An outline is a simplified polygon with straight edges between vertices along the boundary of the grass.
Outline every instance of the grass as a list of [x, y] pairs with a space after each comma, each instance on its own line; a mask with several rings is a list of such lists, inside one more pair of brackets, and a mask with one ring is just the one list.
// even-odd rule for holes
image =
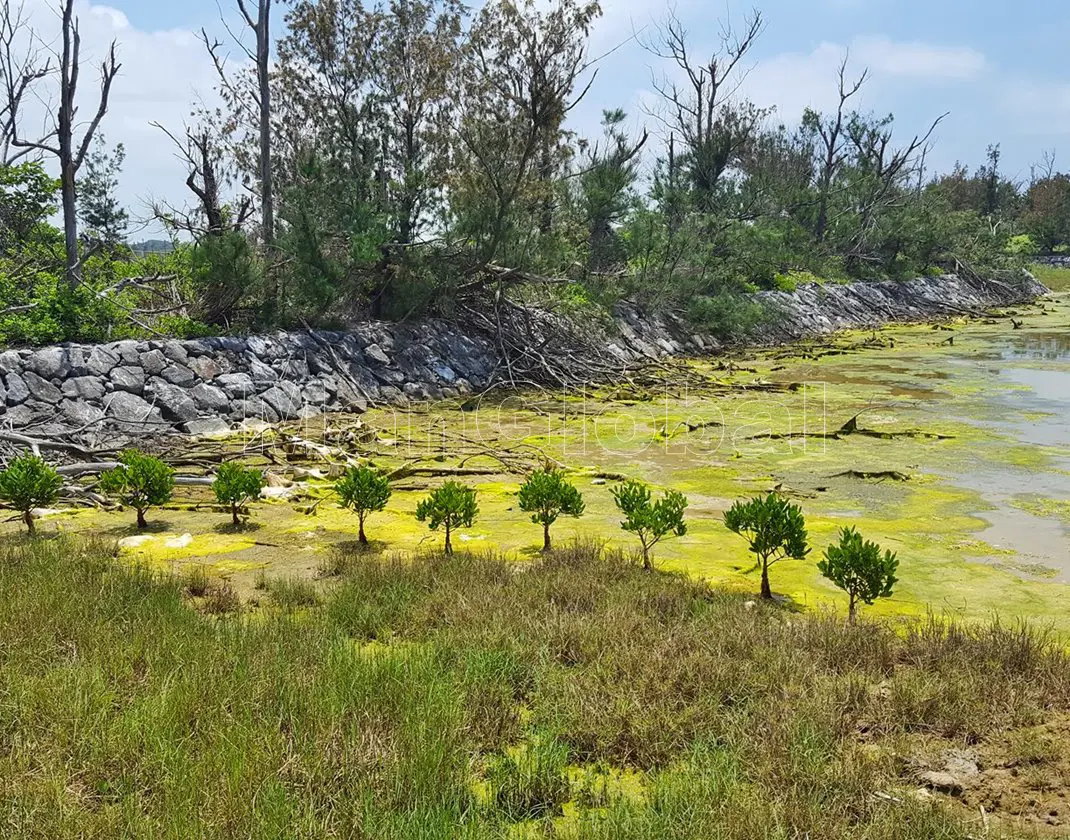
[[1030, 270], [1038, 280], [1054, 292], [1070, 291], [1070, 269], [1062, 267], [1035, 264], [1030, 266]]
[[[852, 629], [830, 616], [756, 605], [677, 575], [643, 573], [628, 557], [577, 544], [522, 567], [492, 556], [421, 556], [407, 561], [353, 553], [318, 607], [294, 582], [267, 581], [270, 604], [254, 614], [203, 615], [188, 586], [209, 594], [213, 584], [117, 564], [107, 542], [11, 540], [0, 551], [0, 815], [4, 837], [498, 838], [522, 836], [616, 838], [967, 838], [973, 816], [941, 800], [915, 798], [898, 747], [915, 735], [971, 743], [1010, 735], [1070, 706], [1070, 662], [1058, 647], [1025, 626], [950, 626], [933, 620], [898, 628], [865, 622]], [[1038, 762], [1051, 753], [1022, 736], [1013, 747]]]

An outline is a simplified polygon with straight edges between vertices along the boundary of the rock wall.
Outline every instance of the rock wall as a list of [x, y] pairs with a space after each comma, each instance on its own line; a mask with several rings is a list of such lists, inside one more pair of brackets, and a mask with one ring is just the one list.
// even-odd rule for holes
[[[219, 433], [244, 422], [306, 418], [333, 411], [362, 411], [372, 404], [394, 404], [456, 396], [483, 389], [505, 378], [503, 361], [491, 337], [465, 334], [456, 324], [433, 320], [418, 324], [369, 323], [347, 332], [313, 331], [190, 340], [123, 341], [101, 345], [63, 345], [34, 350], [10, 350], [0, 353], [0, 429], [41, 437], [71, 432], [111, 440], [162, 431], [180, 431], [192, 434]], [[1028, 275], [1009, 281], [966, 279], [952, 276], [911, 281], [801, 287], [793, 293], [759, 294], [773, 314], [757, 339], [762, 343], [786, 341], [810, 334], [901, 320], [919, 320], [1033, 300], [1048, 290]], [[709, 336], [695, 334], [679, 317], [650, 315], [627, 302], [616, 307], [613, 320], [592, 345], [591, 328], [584, 324], [584, 353], [596, 345], [604, 351], [606, 375], [646, 359], [675, 355], [709, 355], [722, 346]], [[535, 313], [536, 319], [558, 317]]]

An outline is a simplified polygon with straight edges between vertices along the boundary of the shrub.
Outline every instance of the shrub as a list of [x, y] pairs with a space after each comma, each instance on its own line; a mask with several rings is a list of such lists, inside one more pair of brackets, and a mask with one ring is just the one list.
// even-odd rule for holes
[[889, 550], [882, 553], [881, 547], [874, 542], [864, 540], [859, 532], [853, 528], [843, 528], [839, 544], [830, 546], [826, 549], [824, 557], [818, 564], [818, 569], [824, 576], [849, 595], [849, 621], [854, 624], [856, 616], [856, 605], [859, 600], [870, 606], [877, 598], [890, 597], [897, 579], [896, 574], [898, 564], [897, 555]]
[[431, 531], [443, 526], [445, 531], [445, 554], [452, 554], [451, 532], [460, 527], [471, 527], [479, 512], [476, 500], [476, 491], [458, 482], [450, 480], [444, 483], [442, 487], [434, 491], [416, 507], [416, 518], [421, 521], [428, 521]]
[[532, 514], [531, 522], [543, 525], [544, 546], [543, 550], [548, 552], [551, 548], [550, 527], [561, 514], [577, 517], [583, 514], [585, 506], [580, 492], [555, 469], [549, 468], [533, 472], [520, 489], [518, 499], [521, 510]]
[[805, 522], [801, 508], [787, 501], [773, 492], [766, 497], [758, 497], [746, 502], [737, 502], [724, 515], [725, 526], [733, 532], [745, 536], [749, 541], [750, 551], [756, 555], [757, 567], [761, 569], [761, 598], [772, 599], [768, 573], [770, 566], [783, 559], [803, 559], [809, 552]]
[[36, 455], [26, 454], [13, 460], [7, 468], [0, 472], [0, 498], [4, 499], [21, 515], [29, 534], [35, 534], [35, 525], [32, 511], [36, 508], [53, 504], [56, 500], [63, 483], [61, 476], [46, 462]]
[[260, 498], [264, 483], [264, 477], [261, 471], [244, 467], [236, 463], [224, 463], [219, 468], [212, 486], [217, 501], [221, 504], [229, 506], [234, 526], [240, 524], [239, 511], [241, 507]]
[[119, 457], [119, 466], [102, 474], [98, 486], [103, 493], [117, 498], [124, 504], [134, 508], [137, 512], [137, 526], [139, 530], [146, 527], [145, 512], [152, 506], [165, 504], [171, 499], [174, 485], [174, 470], [155, 457], [130, 449], [122, 452]]
[[687, 499], [677, 491], [667, 491], [659, 501], [652, 503], [650, 490], [643, 482], [629, 481], [611, 490], [617, 506], [626, 518], [621, 524], [622, 529], [636, 533], [642, 544], [643, 569], [652, 570], [651, 549], [663, 538], [670, 535], [682, 536], [687, 532], [683, 514], [687, 506]]
[[361, 545], [367, 545], [368, 541], [365, 532], [365, 520], [370, 513], [384, 509], [391, 495], [389, 478], [366, 466], [349, 468], [345, 475], [336, 482], [335, 489], [342, 506], [352, 510], [357, 514], [359, 523], [359, 533], [358, 540]]

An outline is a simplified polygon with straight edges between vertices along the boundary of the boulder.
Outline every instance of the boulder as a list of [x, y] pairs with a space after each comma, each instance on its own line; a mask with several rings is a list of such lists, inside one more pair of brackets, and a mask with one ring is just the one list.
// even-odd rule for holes
[[244, 426], [252, 423], [261, 422], [270, 424], [278, 422], [280, 418], [273, 408], [257, 396], [252, 396], [246, 399], [241, 399], [232, 404], [231, 419], [240, 423]]
[[120, 364], [121, 360], [119, 353], [104, 346], [96, 346], [90, 353], [86, 365], [89, 374], [98, 377], [105, 377]]
[[229, 413], [230, 408], [230, 399], [222, 389], [211, 385], [200, 383], [189, 390], [189, 395], [200, 409], [209, 411]]
[[187, 365], [189, 358], [187, 351], [181, 344], [175, 341], [169, 341], [164, 344], [161, 349], [166, 358], [175, 363], [183, 366]]
[[76, 427], [83, 427], [100, 421], [105, 418], [105, 411], [80, 399], [65, 399], [60, 406], [60, 411], [64, 418]]
[[106, 415], [124, 423], [161, 423], [162, 419], [159, 409], [147, 402], [139, 396], [123, 391], [115, 391], [104, 400]]
[[70, 372], [71, 368], [70, 354], [67, 348], [57, 347], [48, 347], [35, 352], [25, 361], [25, 369], [35, 374], [45, 380], [50, 380], [64, 377]]
[[260, 395], [262, 400], [272, 408], [281, 419], [290, 419], [296, 417], [302, 405], [300, 390], [291, 382], [280, 382]]
[[[6, 392], [6, 405], [13, 406], [21, 404], [29, 398], [30, 394], [29, 389], [24, 379], [16, 373], [8, 373], [5, 378]], [[9, 412], [8, 420], [11, 416]]]
[[212, 435], [223, 434], [229, 432], [230, 426], [226, 421], [219, 418], [203, 418], [186, 422], [183, 427], [185, 432], [193, 436]]
[[255, 394], [257, 390], [252, 378], [247, 373], [224, 373], [215, 378], [214, 384], [222, 389], [232, 398], [244, 398]]
[[253, 381], [258, 384], [265, 384], [272, 383], [278, 380], [278, 375], [273, 368], [254, 357], [249, 360], [249, 373]]
[[222, 372], [221, 366], [209, 356], [200, 356], [189, 359], [188, 366], [200, 379], [207, 381], [212, 380], [219, 376]]
[[167, 366], [160, 374], [161, 378], [170, 384], [182, 387], [190, 387], [197, 381], [197, 377], [192, 370], [184, 365], [175, 363]]
[[154, 376], [159, 376], [168, 365], [168, 360], [160, 350], [152, 349], [141, 354], [140, 359], [140, 365], [147, 375]]
[[65, 380], [61, 387], [62, 394], [70, 400], [99, 400], [104, 396], [105, 390], [102, 380], [95, 376], [85, 376]]
[[23, 375], [23, 379], [29, 390], [31, 396], [39, 400], [52, 404], [58, 404], [62, 397], [61, 390], [32, 370], [28, 370]]
[[364, 355], [369, 362], [377, 365], [381, 365], [385, 366], [390, 364], [390, 359], [378, 344], [372, 344], [364, 349]]
[[160, 408], [165, 419], [182, 422], [197, 419], [201, 415], [196, 405], [189, 395], [188, 389], [173, 385], [161, 379], [152, 379], [151, 384], [152, 392], [155, 402]]
[[116, 390], [139, 395], [143, 394], [145, 383], [145, 373], [140, 367], [130, 366], [122, 366], [114, 369], [110, 375], [110, 381]]

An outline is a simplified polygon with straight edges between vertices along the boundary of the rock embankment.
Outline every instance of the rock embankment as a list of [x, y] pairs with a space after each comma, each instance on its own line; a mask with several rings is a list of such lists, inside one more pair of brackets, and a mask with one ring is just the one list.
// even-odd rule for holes
[[[465, 333], [457, 324], [433, 320], [418, 324], [369, 323], [347, 332], [307, 331], [245, 337], [219, 337], [190, 340], [123, 341], [100, 345], [67, 345], [0, 352], [0, 429], [41, 437], [74, 431], [110, 437], [176, 430], [192, 434], [221, 432], [247, 421], [273, 422], [318, 416], [325, 412], [364, 411], [368, 406], [453, 397], [482, 390], [509, 377], [494, 337]], [[765, 344], [838, 329], [945, 316], [1031, 301], [1047, 290], [1028, 275], [1009, 281], [940, 277], [913, 281], [801, 287], [792, 293], [764, 293], [757, 296], [770, 306], [770, 316], [758, 339]], [[586, 340], [577, 353], [599, 347], [605, 377], [643, 360], [674, 355], [707, 355], [721, 348], [716, 339], [696, 333], [679, 318], [649, 314], [626, 302], [615, 307], [613, 320], [591, 342], [592, 328], [585, 328]], [[533, 312], [533, 319], [557, 317]]]

